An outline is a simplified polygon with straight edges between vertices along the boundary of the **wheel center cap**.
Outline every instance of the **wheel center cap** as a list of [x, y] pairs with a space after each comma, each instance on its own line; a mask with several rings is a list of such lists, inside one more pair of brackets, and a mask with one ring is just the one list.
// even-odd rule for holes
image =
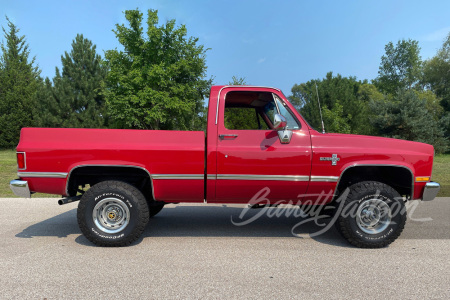
[[114, 212], [109, 212], [108, 214], [108, 218], [111, 220], [115, 219], [116, 217], [116, 213]]

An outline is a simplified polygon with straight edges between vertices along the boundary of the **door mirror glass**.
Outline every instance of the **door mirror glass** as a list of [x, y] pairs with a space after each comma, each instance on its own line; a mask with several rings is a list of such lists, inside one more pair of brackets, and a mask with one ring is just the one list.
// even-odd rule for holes
[[285, 128], [287, 124], [286, 118], [283, 116], [279, 114], [275, 114], [274, 119], [273, 125], [273, 129], [277, 131]]

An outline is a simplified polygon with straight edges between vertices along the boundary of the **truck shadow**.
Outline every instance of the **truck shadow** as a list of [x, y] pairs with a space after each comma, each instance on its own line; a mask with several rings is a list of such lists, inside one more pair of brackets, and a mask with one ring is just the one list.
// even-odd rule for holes
[[316, 236], [310, 237], [324, 229], [329, 223], [330, 219], [319, 220], [318, 224], [309, 218], [300, 217], [297, 207], [290, 215], [287, 211], [278, 210], [278, 216], [274, 208], [258, 209], [253, 209], [247, 210], [243, 214], [243, 208], [224, 206], [186, 206], [166, 207], [157, 215], [150, 219], [149, 224], [144, 232], [143, 237], [187, 237], [285, 237], [305, 239], [310, 238], [322, 243], [338, 246], [349, 247], [349, 244], [341, 237], [332, 224], [329, 227], [326, 231]]
[[[145, 238], [160, 237], [285, 237], [305, 239], [312, 238], [318, 242], [343, 247], [351, 247], [339, 234], [332, 225], [329, 230], [317, 236], [310, 237], [310, 235], [322, 230], [330, 220], [320, 220], [323, 226], [319, 226], [312, 221], [307, 222], [296, 227], [294, 231], [295, 237], [291, 232], [293, 227], [300, 223], [308, 220], [299, 216], [289, 215], [272, 216], [268, 213], [272, 208], [267, 209], [264, 213], [261, 209], [253, 209], [246, 212], [244, 218], [240, 218], [243, 208], [220, 206], [180, 206], [166, 207], [156, 216], [151, 219], [141, 238], [134, 244], [139, 244]], [[66, 212], [32, 225], [26, 228], [15, 236], [19, 238], [47, 237], [52, 236], [60, 238], [65, 238], [73, 234], [79, 234], [75, 241], [81, 245], [93, 246], [81, 233], [76, 218], [76, 208]], [[256, 218], [248, 224], [243, 225], [240, 223]]]
[[16, 237], [23, 238], [43, 237], [48, 236], [54, 236], [60, 238], [64, 238], [72, 234], [80, 234], [81, 232], [78, 226], [76, 215], [77, 208], [71, 210], [40, 222], [32, 225], [26, 228], [21, 232], [15, 235]]

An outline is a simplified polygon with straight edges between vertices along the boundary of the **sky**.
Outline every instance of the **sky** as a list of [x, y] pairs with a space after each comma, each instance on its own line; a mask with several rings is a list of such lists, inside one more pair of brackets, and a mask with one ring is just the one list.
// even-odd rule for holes
[[126, 23], [123, 12], [128, 9], [140, 9], [146, 17], [147, 9], [157, 9], [161, 24], [173, 19], [187, 27], [188, 35], [199, 38], [199, 43], [209, 49], [206, 54], [208, 71], [208, 78], [213, 76], [215, 85], [229, 84], [233, 76], [244, 77], [247, 84], [281, 88], [286, 95], [290, 95], [292, 86], [314, 79], [324, 78], [328, 72], [355, 77], [359, 80], [376, 78], [385, 45], [391, 41], [395, 43], [401, 39], [413, 39], [418, 41], [423, 59], [431, 58], [442, 45], [444, 39], [450, 31], [450, 1], [417, 1], [413, 0], [405, 1], [327, 1], [281, 0], [275, 1], [257, 0], [225, 1], [187, 0], [118, 1], [54, 0], [27, 1], [21, 0], [0, 0], [0, 26], [7, 28], [6, 15], [20, 30], [20, 34], [25, 35], [30, 50], [41, 70], [42, 77], [55, 77], [55, 67], [61, 67], [61, 56], [66, 51], [70, 52], [73, 39], [79, 32], [93, 42], [102, 58], [105, 50], [121, 48], [113, 31], [115, 25]]

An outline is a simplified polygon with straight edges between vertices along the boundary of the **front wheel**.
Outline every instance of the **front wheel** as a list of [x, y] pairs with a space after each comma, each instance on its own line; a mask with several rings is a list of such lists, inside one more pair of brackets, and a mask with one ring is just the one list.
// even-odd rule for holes
[[339, 232], [352, 244], [358, 247], [365, 248], [378, 248], [387, 246], [400, 236], [406, 222], [406, 211], [403, 199], [393, 188], [383, 183], [372, 181], [367, 181], [354, 184], [349, 187], [348, 196], [338, 198], [339, 212], [336, 225]]
[[138, 239], [144, 230], [149, 220], [149, 212], [147, 202], [142, 193], [135, 187], [127, 183], [119, 181], [104, 181], [95, 185], [84, 194], [80, 201], [77, 212], [77, 217], [80, 229], [88, 240], [99, 246], [126, 246]]

